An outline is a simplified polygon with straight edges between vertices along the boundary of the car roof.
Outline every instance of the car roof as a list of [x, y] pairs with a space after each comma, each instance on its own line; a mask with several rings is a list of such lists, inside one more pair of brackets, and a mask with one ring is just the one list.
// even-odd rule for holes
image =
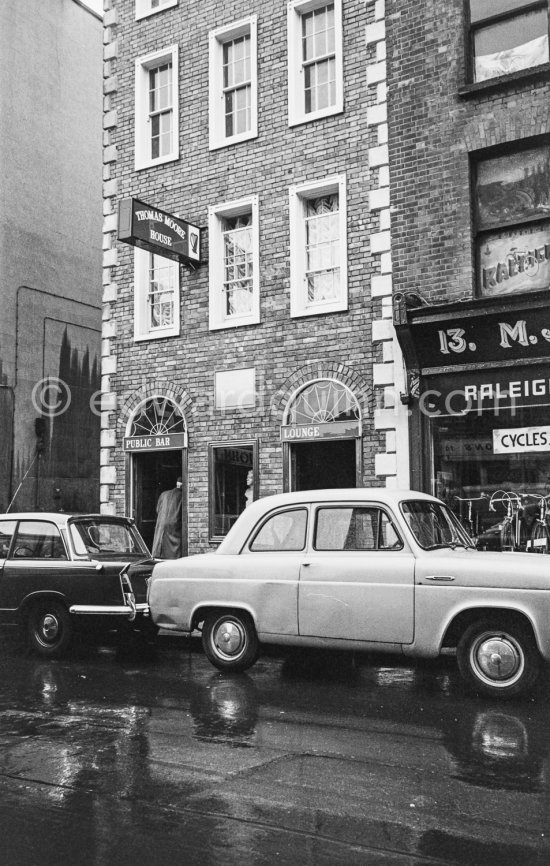
[[393, 507], [403, 500], [418, 499], [430, 501], [439, 501], [432, 495], [409, 489], [396, 489], [381, 487], [364, 487], [360, 488], [345, 488], [310, 490], [271, 495], [255, 500], [246, 508], [219, 547], [217, 552], [225, 554], [238, 553], [258, 520], [271, 511], [281, 507], [322, 502], [334, 503], [343, 502], [375, 502]]
[[118, 516], [105, 514], [91, 513], [42, 512], [11, 512], [0, 514], [0, 520], [40, 520], [53, 522], [62, 527], [66, 526], [69, 520], [76, 518], [81, 519], [88, 519], [115, 522], [120, 521], [127, 522], [129, 518], [122, 516]]

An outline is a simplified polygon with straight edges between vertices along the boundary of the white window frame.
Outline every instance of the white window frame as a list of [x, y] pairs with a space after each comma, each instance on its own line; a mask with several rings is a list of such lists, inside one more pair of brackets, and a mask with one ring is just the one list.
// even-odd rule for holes
[[[287, 7], [288, 75], [288, 124], [292, 126], [340, 113], [344, 110], [343, 87], [343, 59], [342, 0], [289, 0]], [[305, 112], [305, 93], [304, 70], [302, 59], [302, 15], [332, 4], [334, 5], [335, 30], [335, 53], [336, 97], [334, 105], [312, 112]]]
[[134, 341], [151, 340], [180, 335], [180, 312], [181, 292], [179, 268], [179, 262], [166, 258], [167, 263], [174, 269], [175, 288], [174, 305], [174, 322], [169, 326], [152, 328], [150, 324], [148, 299], [149, 295], [149, 268], [151, 252], [135, 247], [134, 252]]
[[[209, 149], [212, 150], [255, 138], [258, 134], [257, 109], [257, 15], [251, 15], [232, 24], [218, 28], [209, 33]], [[226, 43], [246, 35], [250, 36], [250, 87], [251, 109], [251, 129], [231, 136], [225, 136], [225, 97], [223, 79], [223, 48]]]
[[[348, 310], [347, 243], [346, 175], [342, 174], [290, 187], [289, 194], [290, 265], [291, 318]], [[337, 297], [328, 301], [313, 303], [307, 300], [305, 201], [338, 192], [339, 217], [340, 265], [340, 289]]]
[[[258, 195], [248, 197], [209, 207], [208, 215], [209, 223], [209, 330], [237, 327], [260, 323], [259, 274], [259, 214]], [[253, 260], [252, 305], [250, 314], [228, 317], [224, 311], [224, 295], [223, 291], [224, 271], [224, 241], [222, 223], [223, 218], [252, 213]]]
[[175, 6], [178, 4], [178, 0], [161, 0], [160, 6], [154, 7], [152, 5], [152, 0], [136, 0], [135, 11], [135, 19], [139, 20], [167, 9]]
[[[135, 170], [154, 166], [178, 159], [179, 153], [178, 68], [178, 46], [174, 45], [138, 58], [135, 62]], [[168, 62], [172, 63], [171, 79], [172, 89], [172, 138], [170, 152], [153, 160], [150, 155], [151, 137], [149, 114], [149, 71]]]

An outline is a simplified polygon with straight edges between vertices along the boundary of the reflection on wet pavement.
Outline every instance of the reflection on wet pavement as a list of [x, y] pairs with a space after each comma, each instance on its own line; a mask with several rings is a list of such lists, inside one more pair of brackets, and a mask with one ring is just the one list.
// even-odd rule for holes
[[217, 864], [394, 864], [545, 864], [550, 862], [548, 796], [548, 713], [547, 680], [533, 700], [498, 705], [467, 694], [451, 660], [411, 664], [345, 654], [308, 653], [266, 654], [248, 674], [228, 675], [215, 671], [190, 642], [166, 641], [153, 658], [143, 659], [88, 648], [60, 662], [30, 659], [8, 643], [0, 645], [0, 822], [3, 827], [6, 864], [164, 864], [176, 859], [187, 866]]

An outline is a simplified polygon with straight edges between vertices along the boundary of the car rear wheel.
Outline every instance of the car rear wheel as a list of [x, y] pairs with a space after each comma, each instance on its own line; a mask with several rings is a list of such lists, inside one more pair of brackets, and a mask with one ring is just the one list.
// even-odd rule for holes
[[541, 665], [539, 653], [534, 639], [528, 628], [519, 623], [505, 622], [488, 618], [474, 623], [466, 629], [457, 646], [457, 660], [460, 671], [467, 683], [477, 691], [491, 697], [504, 699], [514, 697], [529, 691], [533, 686], [539, 674]]
[[49, 602], [43, 602], [34, 606], [30, 611], [27, 622], [28, 636], [31, 649], [42, 656], [53, 658], [61, 656], [68, 648], [72, 639], [73, 629], [71, 617], [66, 608], [58, 602], [53, 601]]
[[250, 616], [246, 612], [220, 611], [208, 616], [204, 621], [202, 633], [202, 641], [205, 654], [214, 666], [221, 670], [238, 671], [243, 671], [252, 666], [256, 660], [258, 655], [259, 644], [253, 622]]

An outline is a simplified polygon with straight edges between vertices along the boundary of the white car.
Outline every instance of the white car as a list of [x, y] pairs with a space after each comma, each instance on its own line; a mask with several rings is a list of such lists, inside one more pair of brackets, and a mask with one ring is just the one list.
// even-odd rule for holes
[[261, 641], [271, 644], [382, 651], [426, 658], [438, 657], [443, 648], [456, 648], [459, 670], [470, 685], [494, 697], [513, 697], [532, 688], [544, 662], [550, 661], [550, 562], [543, 554], [478, 551], [450, 509], [438, 499], [420, 492], [362, 488], [308, 491], [271, 496], [255, 501], [245, 510], [216, 552], [155, 564], [149, 584], [148, 601], [153, 622], [163, 629], [187, 635], [201, 628], [204, 650], [213, 664], [223, 670], [243, 671], [255, 663]]

